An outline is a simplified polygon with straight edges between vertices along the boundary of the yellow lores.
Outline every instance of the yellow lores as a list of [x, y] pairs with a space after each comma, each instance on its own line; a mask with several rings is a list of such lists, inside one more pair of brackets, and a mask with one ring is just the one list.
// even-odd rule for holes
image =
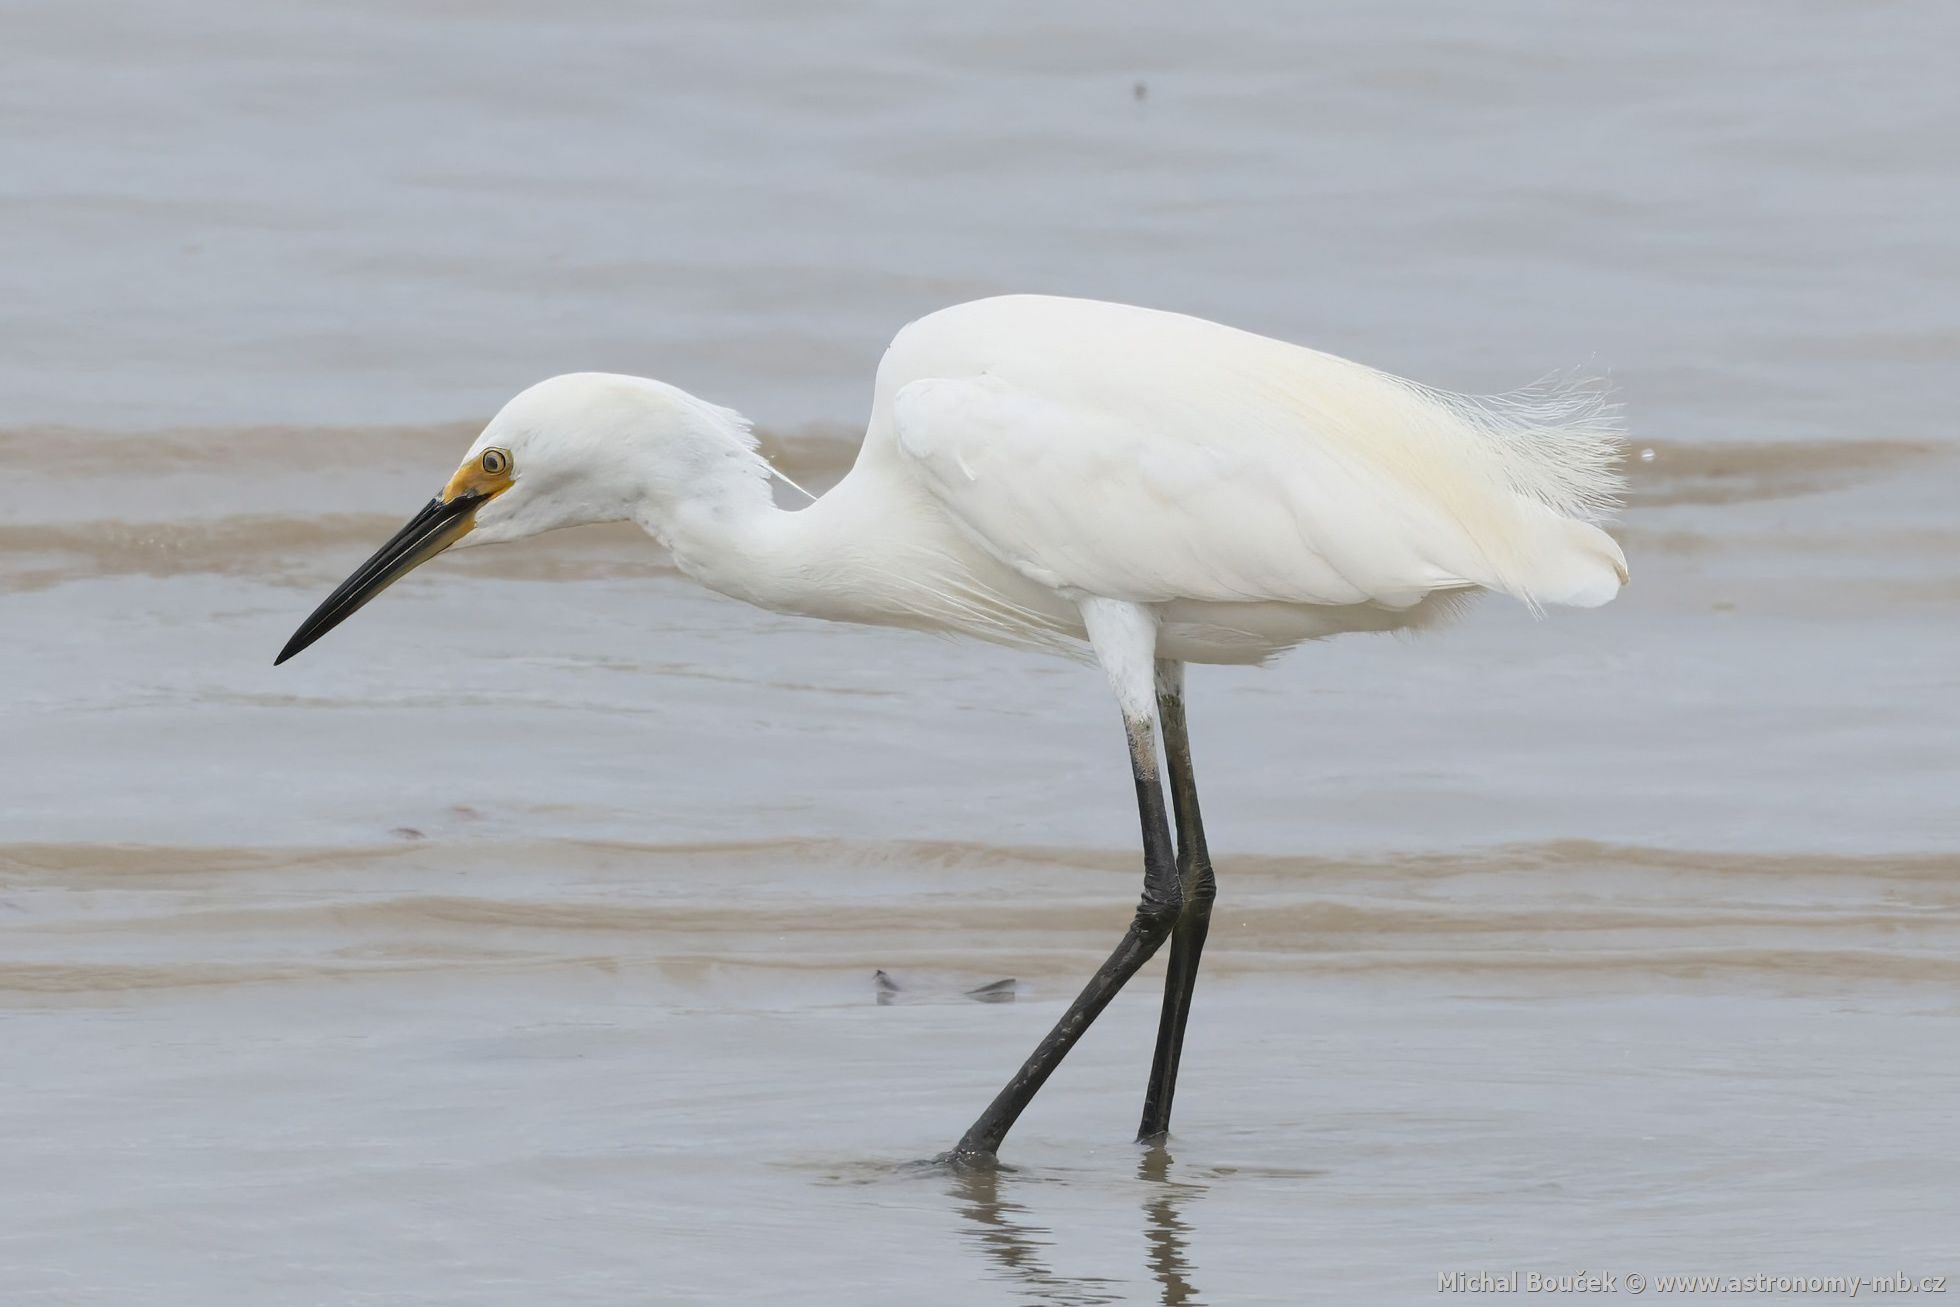
[[443, 503], [451, 503], [464, 496], [475, 496], [478, 501], [489, 499], [509, 488], [512, 483], [514, 461], [509, 451], [501, 448], [487, 448], [477, 457], [462, 465], [446, 485], [440, 496]]

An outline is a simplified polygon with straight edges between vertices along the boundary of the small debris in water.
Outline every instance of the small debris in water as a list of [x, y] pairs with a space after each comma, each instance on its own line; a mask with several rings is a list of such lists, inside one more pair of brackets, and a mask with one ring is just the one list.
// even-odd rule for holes
[[426, 838], [425, 832], [417, 828], [405, 826], [397, 826], [390, 831], [391, 836], [404, 840], [421, 840]]
[[990, 1003], [1013, 1002], [1017, 995], [1017, 981], [1010, 977], [991, 982], [966, 992], [966, 997], [982, 1002]]
[[[1010, 977], [994, 981], [963, 992], [963, 996], [978, 1002], [995, 1003], [1015, 1001], [1018, 991], [1017, 979]], [[873, 980], [877, 1003], [882, 1006], [894, 1003], [906, 988], [882, 968], [874, 971]]]

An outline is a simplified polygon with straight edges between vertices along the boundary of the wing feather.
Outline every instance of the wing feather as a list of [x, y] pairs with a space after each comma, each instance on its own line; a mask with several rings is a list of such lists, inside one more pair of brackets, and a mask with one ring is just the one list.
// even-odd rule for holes
[[1411, 606], [1433, 591], [1483, 585], [1533, 603], [1605, 603], [1624, 580], [1624, 559], [1610, 538], [1584, 520], [1608, 509], [1619, 493], [1614, 414], [1595, 390], [1546, 387], [1495, 399], [1449, 395], [1334, 357], [1190, 318], [1092, 302], [1020, 297], [961, 306], [915, 324], [895, 342], [880, 376], [899, 450], [934, 496], [997, 557], [1043, 585], [1145, 603], [1176, 599]]

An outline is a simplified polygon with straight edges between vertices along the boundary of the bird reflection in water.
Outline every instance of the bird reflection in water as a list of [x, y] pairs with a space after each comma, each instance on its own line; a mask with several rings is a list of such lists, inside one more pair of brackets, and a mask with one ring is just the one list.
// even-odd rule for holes
[[1138, 1176], [1151, 1190], [1144, 1205], [1144, 1233], [1149, 1251], [1148, 1264], [1160, 1287], [1162, 1307], [1198, 1307], [1199, 1299], [1191, 1282], [1187, 1245], [1189, 1227], [1180, 1217], [1180, 1207], [1189, 1196], [1202, 1192], [1202, 1186], [1171, 1178], [1172, 1157], [1162, 1142], [1148, 1145], [1139, 1163]]
[[[1032, 1302], [1054, 1307], [1081, 1307], [1135, 1301], [1123, 1282], [1104, 1277], [1062, 1275], [1051, 1268], [1044, 1255], [1054, 1242], [1053, 1232], [1033, 1222], [1026, 1206], [1005, 1195], [1015, 1189], [1053, 1182], [994, 1168], [961, 1169], [952, 1174], [950, 1193], [975, 1245], [997, 1269], [997, 1277], [1018, 1285]], [[1192, 1280], [1187, 1245], [1190, 1228], [1181, 1215], [1182, 1205], [1204, 1187], [1172, 1178], [1172, 1156], [1159, 1144], [1145, 1149], [1136, 1174], [1146, 1190], [1142, 1209], [1147, 1268], [1158, 1284], [1162, 1307], [1203, 1307]]]

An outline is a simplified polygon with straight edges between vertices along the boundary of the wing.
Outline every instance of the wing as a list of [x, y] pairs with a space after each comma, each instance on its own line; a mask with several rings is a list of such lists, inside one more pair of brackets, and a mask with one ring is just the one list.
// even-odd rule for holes
[[881, 365], [861, 463], [894, 458], [993, 554], [1046, 585], [1147, 602], [1175, 598], [1405, 606], [1433, 590], [1482, 585], [1532, 603], [1599, 604], [1616, 595], [1626, 572], [1617, 544], [1585, 520], [1610, 508], [1620, 491], [1616, 415], [1595, 388], [1546, 386], [1496, 397], [1459, 396], [1425, 387], [1341, 358], [1187, 316], [1115, 304], [1037, 296], [1009, 296], [957, 305], [914, 322], [896, 336]]
[[1388, 514], [1352, 511], [1372, 501], [1334, 461], [1306, 449], [1303, 457], [1269, 458], [1243, 440], [1186, 440], [1082, 402], [1063, 403], [992, 376], [917, 380], [899, 390], [893, 406], [900, 444], [936, 497], [999, 558], [1048, 587], [1143, 602], [1174, 600], [1285, 600], [1310, 603], [1412, 602], [1429, 589], [1463, 582], [1426, 561]]
[[1480, 585], [1513, 593], [1531, 603], [1601, 603], [1616, 593], [1624, 574], [1617, 547], [1603, 533], [1488, 479], [1431, 468], [1413, 477], [1390, 454], [1372, 459], [1351, 440], [1326, 438], [1306, 412], [1274, 412], [1258, 385], [1245, 384], [1247, 401], [1201, 377], [1197, 403], [1175, 376], [1142, 382], [1140, 403], [1107, 403], [1108, 389], [1093, 398], [983, 375], [915, 380], [895, 391], [892, 410], [899, 448], [934, 496], [997, 558], [1050, 587], [1145, 603], [1181, 599], [1407, 607], [1433, 591]]

